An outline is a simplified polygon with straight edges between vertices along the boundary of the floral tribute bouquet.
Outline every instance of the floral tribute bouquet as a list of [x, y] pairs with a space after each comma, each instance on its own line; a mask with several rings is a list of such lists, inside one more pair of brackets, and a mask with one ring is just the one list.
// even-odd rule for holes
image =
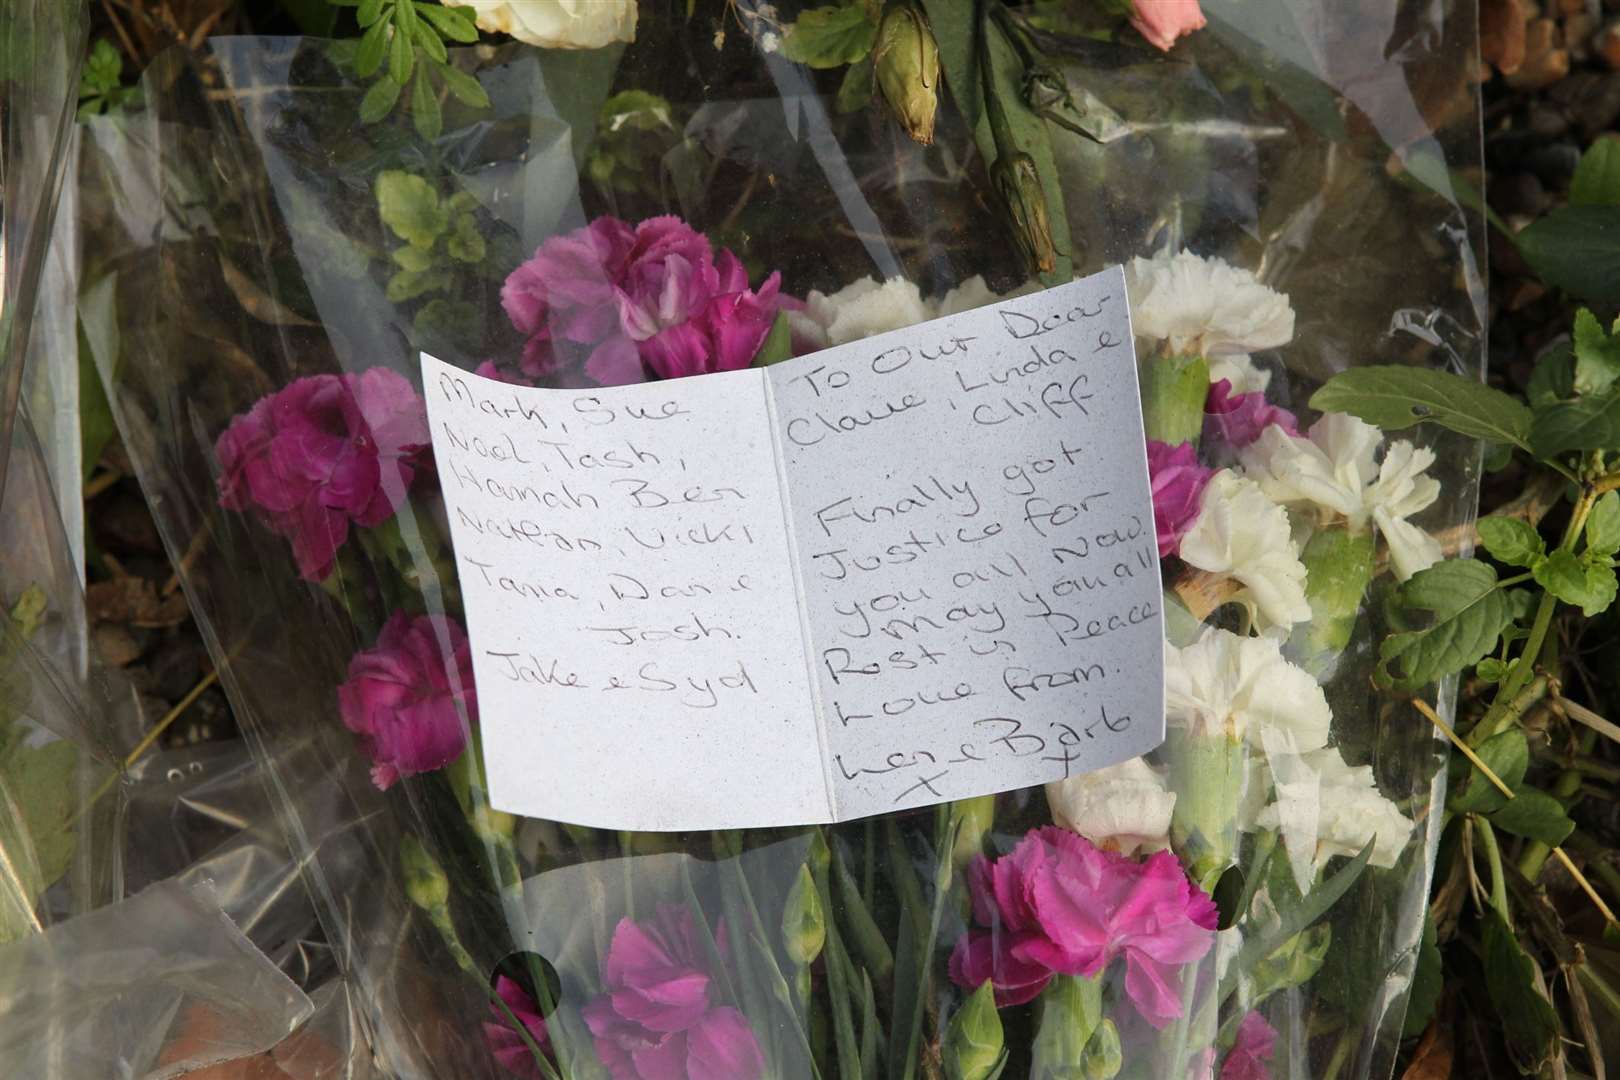
[[[1433, 1005], [1421, 944], [1440, 759], [1431, 726], [1408, 701], [1430, 682], [1373, 645], [1403, 618], [1401, 586], [1441, 557], [1474, 492], [1476, 445], [1442, 433], [1428, 446], [1310, 403], [1307, 390], [1350, 364], [1478, 365], [1477, 222], [1455, 204], [1449, 172], [1469, 159], [1471, 13], [1444, 3], [1369, 20], [1297, 20], [1287, 5], [958, 0], [774, 4], [361, 1], [349, 40], [221, 40], [195, 61], [171, 56], [147, 73], [143, 110], [90, 122], [84, 185], [117, 191], [144, 181], [156, 206], [109, 198], [87, 227], [82, 318], [116, 398], [120, 424], [251, 738], [275, 760], [273, 783], [334, 945], [363, 992], [380, 1062], [399, 1076], [748, 1080], [776, 1077], [1256, 1078], [1387, 1074], [1404, 1020]], [[487, 802], [471, 656], [415, 359], [421, 349], [506, 383], [578, 388], [682, 378], [776, 362], [1066, 281], [1123, 262], [1136, 337], [1166, 619], [1166, 743], [1148, 756], [1046, 786], [840, 825], [698, 834], [619, 833], [506, 815]]]

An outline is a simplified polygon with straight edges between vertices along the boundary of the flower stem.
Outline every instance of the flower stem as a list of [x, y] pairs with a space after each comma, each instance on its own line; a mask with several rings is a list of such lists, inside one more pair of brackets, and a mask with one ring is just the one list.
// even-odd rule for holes
[[1508, 899], [1504, 867], [1500, 849], [1493, 827], [1483, 816], [1476, 816], [1474, 821], [1476, 834], [1484, 848], [1491, 876], [1491, 903], [1510, 930], [1513, 924], [1510, 905]]

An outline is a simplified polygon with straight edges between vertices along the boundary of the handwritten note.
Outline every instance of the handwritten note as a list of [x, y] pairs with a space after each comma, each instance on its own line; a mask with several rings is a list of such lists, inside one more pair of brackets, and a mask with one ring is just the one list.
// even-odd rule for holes
[[1039, 784], [1139, 755], [1163, 740], [1161, 592], [1124, 277], [1117, 268], [1081, 281], [764, 368], [619, 388], [560, 390], [507, 386], [422, 357], [424, 382], [473, 650], [491, 800], [500, 810], [615, 829], [676, 830], [830, 822]]

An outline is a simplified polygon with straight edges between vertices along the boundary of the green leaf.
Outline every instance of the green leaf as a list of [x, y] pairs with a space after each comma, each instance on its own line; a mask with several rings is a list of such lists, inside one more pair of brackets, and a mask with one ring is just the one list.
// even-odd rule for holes
[[59, 741], [37, 746], [17, 745], [0, 762], [0, 851], [20, 881], [23, 895], [19, 898], [11, 878], [0, 878], [0, 944], [21, 937], [28, 927], [18, 908], [21, 904], [32, 908], [46, 888], [62, 877], [70, 865], [76, 837], [70, 825], [76, 806], [78, 788], [74, 781], [78, 755], [72, 743]]
[[424, 68], [419, 73], [412, 86], [411, 109], [414, 126], [421, 137], [427, 140], [434, 140], [442, 133], [443, 125], [440, 103], [429, 82], [427, 72]]
[[439, 4], [417, 2], [414, 10], [435, 28], [444, 39], [464, 44], [477, 43], [478, 31], [475, 20], [466, 13], [470, 9], [445, 7]]
[[1532, 417], [1529, 408], [1509, 395], [1486, 386], [1473, 379], [1441, 371], [1400, 366], [1384, 365], [1357, 368], [1335, 375], [1310, 398], [1311, 407], [1324, 412], [1343, 411], [1386, 430], [1397, 430], [1423, 422], [1432, 422], [1465, 435], [1508, 443], [1528, 450]]
[[792, 354], [790, 325], [786, 311], [780, 311], [777, 316], [752, 361], [751, 366], [758, 367], [765, 367], [791, 358]]
[[[1510, 790], [1517, 790], [1522, 783], [1530, 758], [1527, 738], [1522, 729], [1516, 727], [1491, 737], [1478, 748], [1477, 755]], [[1449, 807], [1456, 813], [1492, 813], [1508, 802], [1507, 796], [1478, 769], [1465, 759], [1461, 762], [1467, 770], [1467, 778], [1449, 800]]]
[[1509, 517], [1489, 516], [1478, 520], [1477, 527], [1483, 545], [1493, 559], [1511, 566], [1530, 567], [1544, 554], [1545, 543], [1537, 530], [1522, 519]]
[[[104, 449], [116, 434], [116, 425], [102, 381], [97, 369], [94, 353], [81, 320], [79, 325], [77, 339], [77, 359], [79, 378], [79, 406], [81, 437], [81, 462], [84, 478], [88, 478], [97, 465]], [[116, 365], [116, 355], [111, 362]]]
[[401, 303], [417, 298], [428, 292], [440, 290], [448, 286], [450, 279], [448, 273], [440, 268], [423, 272], [402, 270], [392, 276], [385, 287], [385, 296], [390, 302]]
[[1444, 988], [1444, 976], [1442, 956], [1437, 945], [1437, 932], [1432, 913], [1425, 910], [1424, 924], [1407, 1000], [1406, 1013], [1402, 1034], [1404, 1038], [1411, 1038], [1421, 1034], [1433, 1018]]
[[869, 54], [875, 41], [878, 25], [870, 16], [866, 5], [856, 2], [843, 5], [810, 9], [802, 12], [783, 37], [781, 51], [786, 58], [813, 68], [828, 69], [856, 62]]
[[430, 250], [407, 244], [393, 250], [390, 254], [392, 259], [401, 269], [416, 272], [426, 271], [432, 267], [435, 260]]
[[1570, 185], [1569, 202], [1575, 206], [1620, 205], [1620, 141], [1610, 137], [1599, 137], [1582, 156]]
[[414, 39], [415, 29], [420, 23], [414, 5], [407, 0], [393, 0], [393, 20], [396, 28], [409, 39]]
[[1609, 491], [1595, 501], [1589, 513], [1584, 531], [1588, 553], [1610, 557], [1620, 550], [1620, 492]]
[[375, 189], [380, 219], [400, 238], [417, 247], [429, 250], [449, 226], [449, 217], [432, 185], [424, 178], [402, 170], [387, 170], [376, 176]]
[[476, 217], [468, 212], [457, 216], [451, 235], [447, 242], [447, 252], [453, 258], [459, 261], [474, 263], [484, 259], [486, 252], [486, 245], [483, 237], [478, 230]]
[[364, 28], [370, 28], [380, 21], [385, 0], [359, 0], [356, 18], [359, 25]]
[[388, 42], [389, 24], [379, 19], [370, 25], [361, 38], [355, 57], [355, 68], [357, 76], [363, 79], [370, 79], [380, 68], [387, 50]]
[[1488, 816], [1492, 824], [1510, 833], [1535, 839], [1552, 846], [1561, 844], [1575, 827], [1559, 800], [1544, 792], [1533, 788], [1520, 788], [1514, 797]]
[[415, 52], [408, 33], [402, 31], [396, 21], [389, 44], [388, 63], [389, 76], [402, 86], [409, 82], [415, 67]]
[[1553, 403], [1536, 409], [1530, 436], [1533, 452], [1542, 459], [1551, 459], [1566, 452], [1620, 448], [1620, 389], [1612, 388], [1609, 393], [1581, 398], [1571, 401]]
[[1558, 1017], [1552, 1005], [1537, 987], [1535, 963], [1520, 946], [1500, 913], [1489, 907], [1483, 914], [1481, 966], [1495, 1018], [1520, 1069], [1530, 1075], [1538, 1074], [1554, 1052], [1559, 1033]]
[[1572, 347], [1566, 342], [1550, 348], [1541, 356], [1531, 374], [1527, 387], [1526, 395], [1533, 410], [1538, 410], [1574, 396], [1574, 357]]
[[1565, 290], [1580, 299], [1607, 305], [1620, 304], [1620, 206], [1588, 205], [1555, 209], [1519, 232], [1516, 239], [1520, 252], [1546, 283]]
[[870, 104], [875, 88], [875, 66], [869, 54], [848, 67], [837, 94], [835, 103], [838, 113], [850, 113], [858, 111]]
[[1498, 586], [1497, 574], [1490, 565], [1475, 559], [1448, 559], [1419, 572], [1400, 587], [1396, 601], [1404, 612], [1428, 613], [1432, 620], [1426, 627], [1393, 633], [1383, 641], [1374, 680], [1383, 686], [1412, 691], [1473, 664], [1490, 652], [1513, 616], [1509, 599]]
[[361, 100], [359, 116], [362, 123], [374, 123], [386, 117], [393, 109], [399, 97], [402, 87], [389, 76], [384, 75], [373, 83]]
[[340, 5], [336, 0], [280, 0], [280, 6], [293, 20], [303, 34], [319, 37], [331, 36], [337, 22], [339, 6], [355, 6], [358, 2]]
[[1573, 332], [1575, 363], [1574, 389], [1581, 394], [1601, 393], [1609, 388], [1620, 375], [1620, 337], [1614, 337], [1607, 333], [1590, 310], [1581, 307], [1576, 314]]
[[1560, 601], [1581, 607], [1584, 614], [1590, 617], [1606, 609], [1615, 599], [1616, 583], [1613, 569], [1607, 564], [1605, 555], [1602, 562], [1583, 559], [1566, 550], [1556, 550], [1535, 566], [1532, 572], [1537, 583]]
[[433, 29], [421, 21], [417, 21], [413, 26], [410, 34], [411, 38], [429, 58], [438, 63], [447, 63], [448, 54], [442, 39]]
[[1511, 670], [1512, 665], [1495, 657], [1486, 657], [1476, 665], [1475, 672], [1477, 677], [1488, 683], [1499, 683], [1508, 675]]
[[436, 68], [451, 95], [464, 104], [474, 109], [484, 109], [490, 107], [490, 98], [477, 78], [460, 70], [452, 65], [444, 64]]

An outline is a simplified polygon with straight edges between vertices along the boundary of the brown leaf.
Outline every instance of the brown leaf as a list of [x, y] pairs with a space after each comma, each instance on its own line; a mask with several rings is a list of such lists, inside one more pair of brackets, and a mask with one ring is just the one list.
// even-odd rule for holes
[[1479, 17], [1480, 29], [1480, 49], [1482, 57], [1504, 75], [1515, 74], [1523, 63], [1526, 55], [1526, 30], [1531, 14], [1525, 0], [1481, 0]]
[[175, 593], [165, 597], [160, 595], [154, 583], [144, 578], [127, 575], [90, 584], [86, 589], [86, 608], [92, 620], [126, 624], [137, 627], [150, 628], [174, 626], [188, 618], [188, 608], [183, 594]]
[[244, 310], [260, 321], [274, 325], [297, 326], [310, 326], [314, 324], [277, 300], [221, 254], [220, 265], [224, 280]]
[[1449, 1024], [1442, 1023], [1442, 1018], [1438, 1015], [1430, 1023], [1423, 1035], [1406, 1070], [1402, 1075], [1402, 1080], [1448, 1080], [1452, 1072], [1454, 1052]]

